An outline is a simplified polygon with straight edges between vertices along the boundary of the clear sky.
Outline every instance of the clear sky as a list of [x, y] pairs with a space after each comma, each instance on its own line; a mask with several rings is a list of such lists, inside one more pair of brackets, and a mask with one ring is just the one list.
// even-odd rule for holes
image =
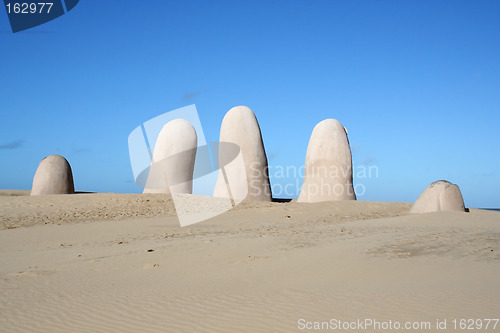
[[[142, 191], [134, 182], [128, 153], [127, 138], [133, 129], [155, 116], [191, 104], [196, 105], [207, 141], [218, 141], [220, 125], [224, 114], [233, 106], [246, 105], [253, 109], [260, 124], [270, 166], [302, 166], [312, 128], [323, 119], [336, 118], [349, 130], [355, 172], [366, 166], [376, 167], [379, 173], [367, 178], [355, 176], [354, 182], [365, 187], [361, 200], [413, 202], [432, 181], [444, 179], [460, 185], [467, 207], [500, 207], [499, 143], [500, 103], [500, 1], [399, 1], [237, 1], [110, 1], [82, 0], [75, 8], [62, 17], [30, 30], [12, 34], [4, 8], [0, 8], [0, 188], [29, 189], [40, 159], [51, 154], [64, 155], [72, 165], [76, 189], [81, 191], [136, 192]], [[271, 172], [273, 185], [295, 182], [293, 177], [282, 179]]]

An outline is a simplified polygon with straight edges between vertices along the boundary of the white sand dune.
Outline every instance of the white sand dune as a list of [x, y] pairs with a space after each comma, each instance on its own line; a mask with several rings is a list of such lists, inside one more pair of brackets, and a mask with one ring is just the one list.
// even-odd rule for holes
[[499, 318], [500, 304], [500, 213], [472, 209], [470, 213], [446, 212], [408, 215], [410, 204], [349, 201], [310, 204], [246, 202], [231, 211], [208, 221], [180, 228], [171, 200], [166, 195], [102, 194], [82, 194], [40, 197], [14, 195], [0, 194], [0, 291], [0, 332], [299, 332], [298, 321], [328, 321], [335, 318], [344, 321], [371, 318], [381, 321], [430, 321], [434, 332], [436, 319], [448, 320], [448, 331], [453, 331], [450, 322], [453, 318]]

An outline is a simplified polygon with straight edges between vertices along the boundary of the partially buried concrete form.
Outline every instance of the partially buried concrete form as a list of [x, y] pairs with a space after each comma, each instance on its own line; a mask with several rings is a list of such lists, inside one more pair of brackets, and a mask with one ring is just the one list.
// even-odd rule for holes
[[[253, 111], [249, 108], [245, 106], [237, 106], [229, 110], [223, 119], [220, 131], [219, 162], [220, 168], [213, 196], [218, 197], [231, 198], [232, 200], [239, 201], [243, 199], [262, 201], [272, 201], [272, 196], [268, 173], [268, 163], [260, 129], [257, 119]], [[238, 146], [244, 161], [244, 165], [236, 163], [228, 163], [233, 152], [224, 151], [233, 147], [224, 143], [231, 143]]]
[[174, 119], [163, 126], [159, 134], [154, 147], [153, 157], [145, 187], [143, 193], [166, 193], [170, 194], [183, 193], [191, 194], [193, 189], [193, 175], [195, 163], [197, 147], [197, 136], [196, 131], [192, 125], [185, 119]]
[[309, 142], [306, 154], [303, 185], [297, 201], [300, 202], [315, 202], [345, 200], [356, 200], [353, 184], [352, 157], [349, 142], [347, 135], [347, 131], [341, 123], [334, 119], [326, 119], [317, 124], [313, 130]]
[[440, 180], [432, 183], [425, 189], [417, 199], [410, 210], [410, 213], [424, 213], [442, 211], [456, 211], [465, 212], [465, 207], [463, 198], [460, 190], [458, 186], [445, 180]]
[[39, 195], [66, 194], [74, 194], [74, 184], [72, 170], [70, 165], [64, 157], [59, 155], [49, 155], [40, 162], [33, 179], [31, 194], [32, 196]]

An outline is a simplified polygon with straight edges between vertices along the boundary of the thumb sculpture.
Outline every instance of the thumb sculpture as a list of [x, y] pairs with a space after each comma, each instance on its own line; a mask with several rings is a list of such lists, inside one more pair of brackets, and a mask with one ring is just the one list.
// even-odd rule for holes
[[174, 119], [163, 126], [158, 136], [154, 149], [153, 156], [146, 184], [143, 193], [165, 193], [170, 194], [185, 193], [192, 194], [193, 180], [193, 176], [197, 147], [197, 136], [196, 131], [192, 125], [186, 120], [182, 119]]
[[59, 155], [50, 155], [42, 160], [39, 165], [34, 176], [31, 193], [32, 196], [39, 195], [64, 194], [74, 194], [74, 184], [71, 166], [65, 158]]
[[326, 119], [317, 124], [312, 132], [306, 154], [304, 176], [304, 181], [297, 202], [305, 202], [309, 203], [313, 202], [346, 200], [356, 200], [353, 185], [352, 159], [349, 141], [347, 137], [347, 131], [340, 122], [334, 119]]
[[[223, 119], [220, 132], [219, 159], [219, 163], [220, 167], [218, 177], [214, 191], [214, 196], [228, 198], [235, 200], [246, 199], [260, 201], [272, 201], [272, 196], [268, 173], [268, 163], [266, 154], [259, 125], [254, 112], [249, 108], [245, 106], [237, 106], [230, 109], [226, 114]], [[223, 144], [228, 142], [235, 144], [240, 147], [240, 153], [243, 158], [244, 164], [230, 163], [226, 163], [230, 152], [226, 152], [228, 146]]]
[[447, 181], [443, 180], [439, 180], [432, 183], [425, 189], [417, 199], [410, 210], [410, 213], [423, 213], [441, 211], [458, 211], [465, 212], [465, 207], [463, 198], [460, 190], [458, 186]]

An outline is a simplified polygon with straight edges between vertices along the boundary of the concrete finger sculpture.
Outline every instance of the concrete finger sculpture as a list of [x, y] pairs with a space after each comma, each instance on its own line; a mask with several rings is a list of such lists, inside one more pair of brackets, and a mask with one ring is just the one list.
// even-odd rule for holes
[[65, 158], [59, 155], [50, 155], [42, 160], [39, 165], [34, 176], [31, 193], [32, 196], [39, 195], [64, 194], [74, 194], [74, 184], [71, 166]]
[[309, 143], [306, 154], [304, 176], [304, 181], [297, 202], [314, 202], [344, 200], [356, 200], [353, 185], [352, 160], [351, 152], [346, 130], [339, 121], [332, 119], [326, 119], [317, 124], [313, 130]]
[[186, 120], [182, 119], [174, 119], [163, 126], [158, 136], [154, 149], [153, 156], [146, 184], [143, 193], [186, 193], [191, 194], [193, 185], [193, 175], [195, 163], [197, 147], [197, 136], [196, 131], [192, 125]]
[[439, 180], [432, 183], [425, 189], [417, 199], [410, 210], [410, 213], [423, 213], [441, 211], [458, 211], [465, 212], [464, 201], [460, 190], [458, 186], [447, 181], [443, 180]]
[[[220, 168], [214, 192], [214, 197], [223, 197], [238, 201], [245, 199], [260, 201], [272, 201], [272, 196], [268, 173], [268, 163], [259, 125], [255, 115], [251, 109], [245, 106], [237, 106], [229, 110], [223, 119], [220, 132], [219, 159], [219, 166]], [[240, 149], [244, 163], [244, 169], [241, 164], [227, 163], [229, 152], [224, 151], [227, 142], [236, 144]]]

